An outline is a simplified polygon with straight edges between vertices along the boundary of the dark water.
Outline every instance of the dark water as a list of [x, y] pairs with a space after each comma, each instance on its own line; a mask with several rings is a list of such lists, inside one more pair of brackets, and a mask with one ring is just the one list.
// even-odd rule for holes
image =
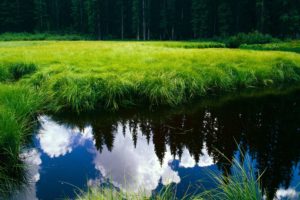
[[39, 116], [40, 127], [34, 138], [34, 147], [27, 149], [22, 155], [29, 167], [27, 176], [30, 181], [25, 188], [14, 194], [14, 199], [52, 199], [68, 197], [74, 197], [79, 188], [85, 190], [88, 185], [100, 185], [110, 182], [113, 186], [128, 191], [135, 192], [141, 187], [150, 195], [152, 191], [157, 191], [165, 185], [172, 183], [177, 183], [178, 198], [188, 189], [192, 191], [215, 188], [215, 184], [211, 178], [211, 172], [219, 174], [229, 171], [231, 167], [228, 162], [220, 153], [231, 159], [239, 159], [238, 146], [246, 152], [258, 173], [265, 171], [262, 180], [263, 187], [271, 200], [275, 197], [279, 199], [299, 199], [300, 181], [300, 97], [299, 90], [286, 95], [267, 95], [260, 97], [250, 97], [222, 102], [216, 101], [206, 104], [195, 104], [188, 107], [176, 110], [144, 111], [131, 111], [114, 114], [97, 114], [81, 116], [46, 116]]

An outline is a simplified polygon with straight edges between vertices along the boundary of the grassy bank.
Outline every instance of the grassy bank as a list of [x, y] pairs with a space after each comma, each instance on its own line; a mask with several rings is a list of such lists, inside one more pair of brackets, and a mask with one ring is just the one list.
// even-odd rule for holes
[[[101, 108], [116, 110], [121, 107], [140, 105], [157, 106], [161, 105], [174, 106], [208, 94], [215, 93], [230, 92], [250, 87], [260, 87], [273, 86], [284, 83], [294, 83], [300, 81], [300, 58], [298, 54], [294, 53], [253, 51], [247, 50], [213, 49], [197, 49], [173, 48], [168, 46], [173, 42], [166, 43], [168, 47], [157, 43], [141, 42], [6, 42], [0, 44], [0, 62], [4, 68], [21, 63], [25, 66], [33, 63], [37, 69], [35, 73], [22, 80], [22, 84], [37, 88], [45, 94], [53, 109], [72, 109], [79, 112]], [[178, 46], [178, 41], [173, 45]]]

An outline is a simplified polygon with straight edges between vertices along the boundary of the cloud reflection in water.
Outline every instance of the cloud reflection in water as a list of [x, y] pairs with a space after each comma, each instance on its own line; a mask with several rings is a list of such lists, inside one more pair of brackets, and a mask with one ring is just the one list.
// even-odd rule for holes
[[[146, 138], [138, 129], [138, 141], [135, 148], [133, 137], [128, 127], [124, 136], [123, 133], [123, 126], [119, 124], [114, 134], [113, 150], [111, 151], [106, 147], [100, 152], [94, 147], [89, 151], [95, 155], [93, 161], [96, 170], [98, 170], [103, 177], [97, 177], [88, 183], [100, 184], [100, 180], [109, 179], [115, 186], [127, 191], [136, 192], [140, 189], [144, 190], [148, 193], [157, 188], [160, 182], [164, 185], [172, 183], [179, 183], [181, 180], [177, 172], [173, 170], [171, 164], [175, 160], [171, 153], [168, 145], [161, 164], [156, 154], [153, 142], [148, 143]], [[57, 158], [72, 153], [72, 150], [80, 145], [83, 146], [87, 140], [93, 140], [93, 131], [91, 126], [87, 126], [81, 131], [77, 128], [62, 125], [57, 123], [47, 116], [41, 116], [39, 119], [41, 126], [37, 136], [42, 151], [51, 158]], [[180, 161], [180, 167], [194, 167], [196, 163], [186, 148]], [[200, 159], [198, 165], [201, 167], [208, 166], [213, 164], [213, 159], [208, 155], [205, 143], [202, 151], [203, 155]]]
[[62, 125], [56, 123], [50, 118], [46, 116], [40, 116], [39, 119], [41, 126], [40, 130], [37, 136], [42, 150], [50, 157], [53, 158], [63, 156], [67, 154], [72, 152], [72, 149], [79, 145], [83, 145], [86, 140], [91, 140], [93, 137], [92, 132], [92, 128], [88, 125], [82, 132], [77, 128], [72, 128]]
[[[139, 133], [138, 136], [138, 142], [135, 149], [133, 139], [131, 134], [122, 135], [122, 130], [121, 126], [118, 126], [116, 137], [114, 141], [114, 147], [111, 153], [106, 147], [100, 154], [97, 150], [94, 161], [96, 170], [97, 168], [105, 178], [111, 179], [114, 185], [126, 191], [137, 192], [140, 188], [150, 193], [152, 190], [156, 189], [160, 181], [165, 185], [172, 183], [180, 183], [180, 178], [178, 173], [171, 168], [170, 163], [174, 160], [169, 150], [167, 150], [163, 163], [161, 165], [155, 153], [153, 143], [147, 144], [147, 138]], [[125, 131], [129, 133], [129, 130]]]

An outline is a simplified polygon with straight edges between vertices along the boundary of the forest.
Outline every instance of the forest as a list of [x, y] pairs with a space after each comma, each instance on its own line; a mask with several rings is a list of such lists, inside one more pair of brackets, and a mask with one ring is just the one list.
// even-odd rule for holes
[[245, 33], [256, 31], [281, 38], [299, 38], [300, 34], [300, 0], [0, 0], [0, 33], [9, 32], [26, 32], [33, 33], [40, 32], [69, 34], [72, 33], [89, 35], [96, 39], [115, 39], [158, 40], [176, 40], [197, 39], [221, 37], [226, 37], [240, 33]]

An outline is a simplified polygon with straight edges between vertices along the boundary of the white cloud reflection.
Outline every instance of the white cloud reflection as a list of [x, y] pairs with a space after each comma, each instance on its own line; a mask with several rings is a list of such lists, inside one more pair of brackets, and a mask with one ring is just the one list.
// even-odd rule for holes
[[138, 136], [138, 141], [135, 149], [131, 134], [122, 135], [122, 128], [119, 126], [114, 143], [114, 150], [111, 152], [105, 147], [101, 154], [99, 152], [95, 152], [96, 155], [94, 160], [95, 168], [99, 170], [104, 177], [111, 180], [115, 186], [127, 191], [133, 192], [137, 192], [142, 188], [146, 193], [150, 194], [152, 190], [156, 189], [161, 179], [164, 185], [172, 183], [180, 183], [180, 178], [178, 173], [171, 168], [169, 163], [173, 161], [173, 158], [169, 150], [165, 153], [164, 161], [161, 165], [155, 153], [153, 142], [148, 145], [146, 138], [141, 135], [140, 130]]
[[206, 144], [207, 143], [204, 143], [202, 151], [202, 155], [200, 157], [198, 164], [199, 167], [207, 167], [215, 164], [213, 158], [213, 157], [208, 154], [208, 150]]
[[187, 168], [191, 168], [195, 167], [196, 163], [195, 160], [190, 154], [188, 150], [189, 149], [184, 148], [181, 158], [179, 165], [180, 167]]
[[92, 128], [89, 126], [85, 128], [82, 132], [77, 128], [73, 129], [63, 125], [61, 125], [55, 122], [50, 118], [45, 116], [40, 116], [39, 121], [41, 125], [41, 128], [37, 136], [38, 141], [39, 140], [41, 148], [49, 157], [53, 158], [63, 156], [67, 154], [72, 152], [73, 148], [78, 145], [82, 144], [88, 139], [92, 139], [93, 137], [92, 132]]
[[287, 189], [281, 189], [277, 190], [276, 195], [276, 199], [279, 200], [298, 200], [300, 197], [300, 193], [298, 192], [293, 188], [289, 188]]
[[[200, 157], [199, 161], [197, 164], [200, 167], [207, 167], [215, 164], [213, 160], [213, 157], [208, 154], [208, 152], [207, 147], [205, 142], [203, 145], [202, 154]], [[195, 159], [191, 156], [188, 150], [188, 149], [185, 148], [183, 151], [183, 153], [180, 161], [179, 166], [185, 168], [192, 168], [196, 166], [196, 164]]]

